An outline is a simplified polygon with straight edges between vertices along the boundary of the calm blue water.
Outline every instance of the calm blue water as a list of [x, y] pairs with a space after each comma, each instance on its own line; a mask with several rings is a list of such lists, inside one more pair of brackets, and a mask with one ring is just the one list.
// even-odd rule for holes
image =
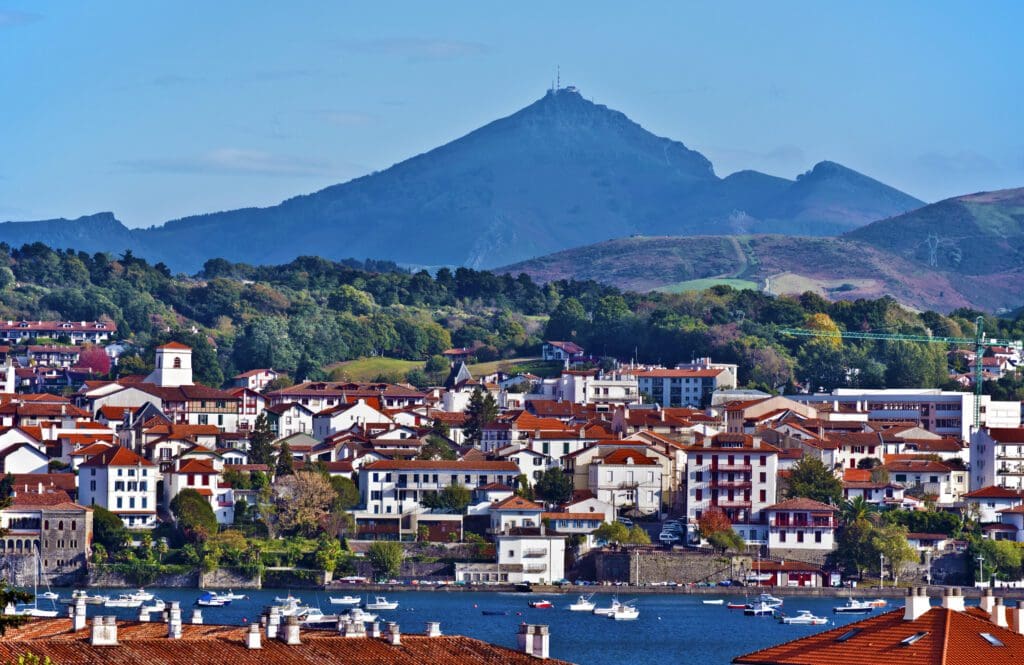
[[[767, 617], [744, 617], [741, 611], [702, 604], [701, 600], [715, 596], [635, 595], [640, 617], [635, 621], [616, 621], [586, 613], [569, 612], [566, 607], [575, 600], [576, 595], [460, 592], [389, 592], [388, 600], [399, 600], [399, 610], [379, 613], [381, 621], [397, 620], [404, 632], [423, 632], [425, 621], [440, 621], [443, 633], [461, 634], [514, 648], [517, 627], [523, 621], [550, 625], [552, 656], [583, 665], [603, 665], [684, 663], [695, 665], [725, 665], [738, 655], [827, 629], [833, 625], [819, 627], [782, 625]], [[288, 590], [251, 591], [249, 598], [222, 608], [202, 608], [205, 623], [239, 624], [257, 619], [263, 607], [272, 603], [275, 596], [287, 596]], [[832, 614], [831, 607], [843, 604], [844, 599], [784, 597], [784, 611], [792, 615], [804, 608], [844, 625], [866, 617]], [[195, 599], [201, 594], [197, 590], [151, 589], [161, 599], [182, 601], [184, 621], [189, 621]], [[333, 612], [326, 592], [294, 592], [308, 605], [318, 606], [326, 613]], [[88, 614], [114, 615], [134, 620], [138, 611], [89, 605]], [[529, 609], [527, 601], [544, 597], [554, 603], [555, 609]], [[608, 606], [612, 594], [597, 594], [594, 599], [598, 606]], [[511, 611], [508, 616], [482, 616], [482, 609]], [[89, 591], [115, 597], [124, 589], [93, 589]], [[885, 611], [903, 603], [897, 598]], [[635, 598], [622, 593], [622, 601]], [[69, 590], [57, 590], [64, 597]]]

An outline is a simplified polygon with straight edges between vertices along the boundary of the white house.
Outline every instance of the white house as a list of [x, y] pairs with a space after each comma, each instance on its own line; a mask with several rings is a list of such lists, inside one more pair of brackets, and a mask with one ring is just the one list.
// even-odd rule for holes
[[164, 474], [164, 507], [169, 507], [174, 498], [184, 489], [193, 489], [207, 500], [216, 516], [219, 524], [231, 524], [234, 520], [234, 507], [230, 488], [220, 488], [220, 473], [208, 459], [178, 459], [175, 467]]
[[354, 427], [369, 424], [393, 424], [392, 419], [366, 403], [362, 398], [351, 404], [344, 404], [324, 410], [314, 415], [312, 419], [313, 436], [319, 440], [323, 440], [336, 433], [350, 430]]
[[768, 550], [815, 550], [832, 551], [835, 545], [836, 515], [837, 510], [832, 506], [806, 498], [794, 498], [766, 507], [762, 512], [767, 516], [768, 528]]
[[545, 341], [542, 347], [542, 359], [545, 361], [559, 361], [567, 364], [581, 360], [585, 357], [585, 352], [583, 348], [571, 341]]
[[510, 461], [516, 464], [519, 469], [519, 473], [527, 478], [531, 485], [537, 481], [548, 468], [557, 467], [558, 463], [554, 458], [533, 450], [512, 445], [497, 451], [495, 456], [500, 459]]
[[157, 524], [156, 468], [152, 463], [130, 450], [121, 446], [115, 446], [79, 465], [78, 475], [79, 485], [79, 502], [83, 505], [98, 505], [118, 515], [128, 528], [153, 528]]
[[659, 461], [645, 455], [643, 451], [629, 448], [619, 448], [593, 460], [589, 467], [589, 488], [599, 500], [610, 503], [619, 510], [631, 509], [644, 515], [661, 512], [662, 467]]
[[44, 473], [48, 472], [49, 457], [31, 444], [26, 442], [19, 442], [7, 446], [0, 450], [0, 474], [15, 474]]
[[511, 496], [489, 507], [491, 517], [490, 528], [492, 533], [503, 533], [513, 528], [539, 528], [541, 524], [541, 516], [544, 511], [544, 506], [539, 503], [533, 502], [518, 496]]
[[295, 402], [289, 402], [266, 407], [265, 412], [271, 428], [279, 439], [299, 433], [311, 433], [313, 429], [313, 420], [314, 412], [305, 406]]
[[977, 513], [980, 523], [992, 523], [1000, 521], [1000, 510], [1011, 508], [1024, 504], [1024, 491], [996, 486], [989, 486], [966, 493], [962, 498], [971, 513]]
[[498, 569], [509, 570], [508, 582], [518, 584], [524, 583], [537, 584], [552, 583], [565, 578], [565, 535], [547, 534], [542, 527], [537, 534], [503, 534], [495, 536], [495, 545], [497, 552]]
[[984, 428], [974, 433], [971, 440], [970, 453], [971, 468], [970, 485], [972, 490], [994, 485], [1019, 489], [1024, 488], [1024, 427]]
[[254, 369], [235, 375], [232, 379], [232, 386], [238, 388], [246, 388], [258, 392], [262, 391], [269, 384], [278, 378], [281, 375], [273, 369]]
[[470, 490], [493, 483], [514, 486], [519, 469], [514, 463], [505, 461], [483, 461], [405, 460], [381, 460], [360, 467], [359, 482], [363, 504], [367, 513], [386, 514], [404, 513], [420, 509], [420, 503], [426, 493], [440, 491], [452, 484], [459, 484]]
[[934, 496], [936, 503], [948, 506], [958, 501], [968, 489], [967, 470], [947, 463], [925, 459], [903, 459], [889, 462], [884, 465], [891, 480], [902, 485], [906, 488], [920, 488], [924, 494]]

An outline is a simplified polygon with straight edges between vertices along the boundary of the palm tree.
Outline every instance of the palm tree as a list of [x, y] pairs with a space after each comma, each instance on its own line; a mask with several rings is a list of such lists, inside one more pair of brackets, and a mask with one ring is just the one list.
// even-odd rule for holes
[[871, 504], [862, 496], [858, 496], [845, 502], [841, 509], [841, 516], [844, 523], [849, 524], [859, 520], [868, 520], [871, 515], [875, 512], [875, 507]]

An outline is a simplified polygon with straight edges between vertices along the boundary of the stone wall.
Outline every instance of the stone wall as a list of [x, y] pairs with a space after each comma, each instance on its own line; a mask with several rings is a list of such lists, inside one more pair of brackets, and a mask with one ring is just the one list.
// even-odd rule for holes
[[[454, 567], [452, 563], [443, 561], [435, 562], [425, 562], [403, 561], [397, 578], [402, 579], [436, 580], [441, 579], [449, 580], [454, 578]], [[372, 565], [368, 560], [354, 561], [355, 574], [373, 580], [375, 576]]]
[[732, 559], [706, 553], [637, 548], [617, 551], [594, 551], [587, 556], [592, 559], [595, 581], [624, 582], [635, 584], [672, 581], [679, 583], [710, 581], [714, 582], [731, 577], [734, 566]]
[[249, 576], [233, 569], [217, 569], [213, 571], [202, 573], [199, 580], [200, 588], [207, 589], [258, 589], [262, 588], [262, 581], [259, 575], [253, 576]]
[[785, 549], [777, 548], [773, 548], [770, 553], [772, 560], [797, 561], [805, 563], [810, 563], [819, 566], [823, 566], [828, 556], [832, 554], [832, 550]]
[[[127, 588], [133, 588], [139, 585], [118, 572], [98, 566], [92, 566], [89, 571], [88, 585], [94, 587]], [[199, 572], [195, 571], [182, 574], [164, 574], [157, 576], [155, 580], [146, 586], [176, 588], [198, 588]]]
[[29, 555], [8, 555], [0, 557], [0, 578], [14, 586], [25, 587], [31, 587], [35, 580], [36, 573], [35, 560], [33, 556]]

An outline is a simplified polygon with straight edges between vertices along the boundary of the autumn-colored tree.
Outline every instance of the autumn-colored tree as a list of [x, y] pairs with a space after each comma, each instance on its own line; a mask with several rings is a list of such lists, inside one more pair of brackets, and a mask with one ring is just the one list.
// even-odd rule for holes
[[329, 515], [329, 510], [338, 495], [329, 480], [319, 473], [312, 471], [298, 471], [292, 475], [281, 477], [275, 481], [274, 490], [277, 506], [276, 515], [279, 527], [284, 531], [310, 537], [320, 533], [322, 521]]
[[727, 532], [732, 530], [732, 524], [725, 512], [721, 508], [713, 507], [702, 513], [698, 521], [698, 528], [701, 536], [706, 539], [719, 532]]
[[103, 348], [93, 345], [88, 345], [83, 348], [79, 354], [78, 366], [90, 369], [94, 374], [105, 375], [109, 374], [111, 367], [111, 360]]
[[841, 332], [838, 326], [827, 313], [820, 312], [808, 316], [805, 323], [806, 328], [823, 334], [823, 336], [814, 338], [811, 343], [823, 345], [834, 350], [840, 349], [842, 345], [842, 341]]

